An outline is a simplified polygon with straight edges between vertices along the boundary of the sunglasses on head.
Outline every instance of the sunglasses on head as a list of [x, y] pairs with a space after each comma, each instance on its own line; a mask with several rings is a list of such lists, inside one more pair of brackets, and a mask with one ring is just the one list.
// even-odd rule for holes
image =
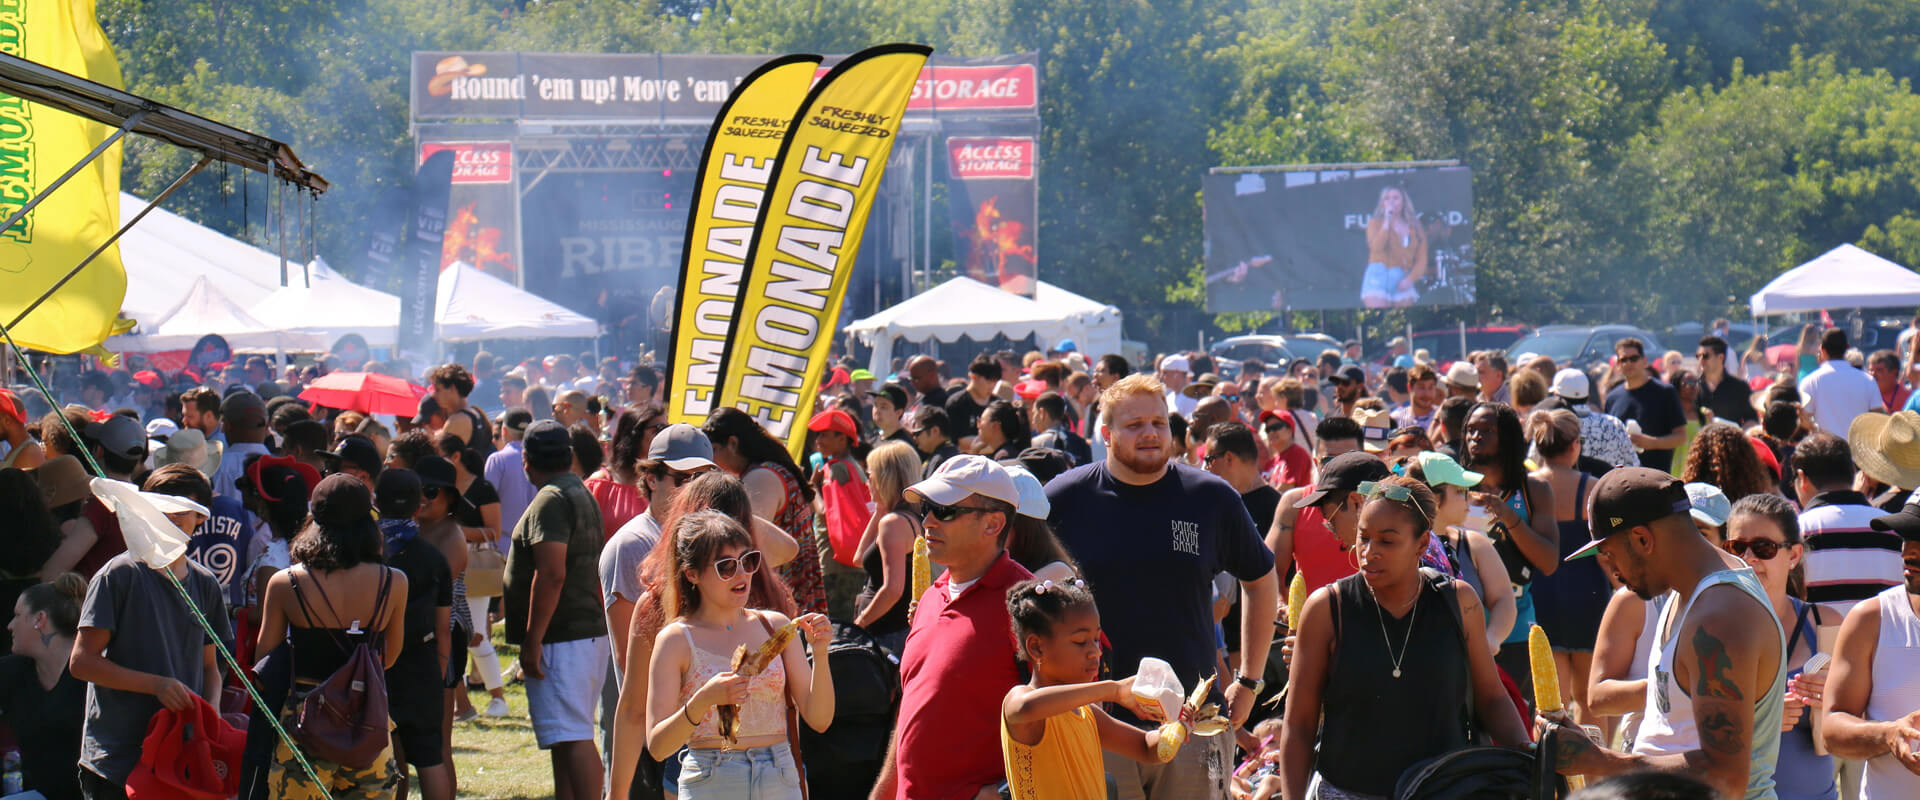
[[1391, 501], [1404, 503], [1412, 501], [1413, 495], [1409, 488], [1402, 485], [1388, 484], [1372, 481], [1363, 481], [1355, 488], [1356, 492], [1369, 499], [1382, 497]]
[[739, 574], [753, 575], [761, 568], [763, 560], [762, 552], [758, 550], [751, 550], [737, 557], [727, 557], [716, 560], [713, 566], [719, 578], [723, 580], [730, 580]]
[[929, 517], [942, 522], [952, 522], [963, 514], [974, 513], [991, 513], [994, 509], [970, 506], [950, 505], [941, 505], [930, 502], [922, 502], [920, 509], [923, 517]]
[[1750, 550], [1756, 559], [1764, 561], [1773, 560], [1786, 545], [1780, 542], [1764, 539], [1753, 540], [1726, 540], [1725, 549], [1736, 556], [1744, 557]]

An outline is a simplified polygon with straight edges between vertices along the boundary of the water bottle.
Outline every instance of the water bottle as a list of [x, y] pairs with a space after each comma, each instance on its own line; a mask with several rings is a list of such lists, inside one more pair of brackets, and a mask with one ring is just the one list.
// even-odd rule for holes
[[18, 749], [8, 749], [0, 760], [0, 796], [10, 796], [24, 792], [20, 755]]

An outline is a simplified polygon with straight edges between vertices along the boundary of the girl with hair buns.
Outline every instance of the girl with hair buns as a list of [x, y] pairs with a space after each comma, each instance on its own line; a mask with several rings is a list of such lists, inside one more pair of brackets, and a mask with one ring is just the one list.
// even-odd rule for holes
[[[793, 620], [814, 655], [811, 665], [800, 641], [789, 639], [759, 670], [736, 674], [733, 655], [740, 646], [751, 652], [768, 644], [790, 622], [785, 614], [750, 609], [752, 577], [767, 566], [763, 555], [740, 522], [715, 510], [683, 514], [672, 523], [670, 576], [652, 590], [663, 595], [663, 608], [673, 619], [657, 636], [649, 664], [647, 749], [655, 754], [681, 751], [676, 795], [685, 800], [750, 797], [766, 800], [792, 800], [802, 797], [800, 769], [788, 742], [786, 708], [790, 703], [809, 727], [822, 732], [832, 723], [834, 694], [827, 654], [833, 628], [824, 615], [811, 612]], [[724, 735], [719, 724], [723, 706], [733, 706], [734, 725]]]
[[[1426, 485], [1407, 477], [1393, 476], [1362, 483], [1353, 491], [1364, 499], [1355, 546], [1361, 570], [1309, 595], [1298, 629], [1282, 737], [1284, 797], [1291, 798], [1368, 798], [1392, 796], [1399, 775], [1416, 762], [1469, 746], [1468, 726], [1491, 733], [1496, 744], [1518, 746], [1530, 741], [1528, 731], [1507, 695], [1488, 651], [1480, 602], [1468, 584], [1419, 569], [1438, 507]], [[1394, 720], [1395, 736], [1381, 737], [1379, 720]], [[1465, 707], [1470, 686], [1474, 708]]]
[[1552, 644], [1561, 692], [1571, 716], [1581, 724], [1598, 724], [1598, 718], [1587, 707], [1587, 682], [1600, 625], [1613, 589], [1597, 559], [1563, 560], [1590, 540], [1586, 512], [1589, 491], [1597, 480], [1575, 467], [1583, 451], [1579, 418], [1565, 408], [1548, 412], [1537, 412], [1528, 419], [1528, 437], [1540, 454], [1542, 466], [1532, 476], [1551, 485], [1555, 502], [1552, 512], [1559, 532], [1560, 567], [1550, 574], [1536, 576], [1532, 583], [1535, 617]]
[[13, 604], [11, 620], [6, 627], [12, 638], [11, 654], [0, 658], [0, 720], [9, 725], [20, 750], [23, 791], [38, 791], [49, 800], [79, 800], [82, 796], [74, 764], [79, 762], [87, 685], [73, 677], [68, 668], [81, 608], [89, 584], [76, 573], [64, 573], [49, 583], [40, 583], [26, 589]]

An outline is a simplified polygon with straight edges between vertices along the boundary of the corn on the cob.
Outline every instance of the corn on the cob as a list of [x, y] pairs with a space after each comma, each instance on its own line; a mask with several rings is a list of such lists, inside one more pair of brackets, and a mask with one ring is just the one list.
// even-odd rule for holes
[[[737, 646], [731, 662], [731, 670], [735, 675], [754, 676], [765, 670], [786, 648], [797, 632], [797, 622], [790, 622], [777, 630], [765, 641], [751, 651], [744, 645]], [[730, 744], [737, 742], [738, 707], [731, 705], [720, 705], [718, 709], [717, 726], [722, 737]]]
[[1230, 721], [1220, 714], [1219, 705], [1205, 702], [1214, 683], [1214, 677], [1207, 677], [1188, 697], [1183, 707], [1191, 721], [1190, 725], [1177, 719], [1168, 721], [1160, 726], [1155, 756], [1163, 763], [1171, 760], [1190, 735], [1209, 737], [1227, 731], [1231, 726]]
[[1528, 641], [1536, 709], [1543, 712], [1555, 712], [1563, 710], [1563, 706], [1556, 667], [1547, 635], [1537, 623], [1530, 628]]
[[1297, 630], [1298, 622], [1301, 618], [1307, 597], [1307, 588], [1303, 572], [1296, 572], [1290, 584], [1287, 599], [1286, 624], [1290, 630]]
[[911, 563], [911, 595], [909, 601], [909, 621], [917, 608], [918, 601], [931, 585], [931, 567], [927, 542], [924, 536], [914, 538]]

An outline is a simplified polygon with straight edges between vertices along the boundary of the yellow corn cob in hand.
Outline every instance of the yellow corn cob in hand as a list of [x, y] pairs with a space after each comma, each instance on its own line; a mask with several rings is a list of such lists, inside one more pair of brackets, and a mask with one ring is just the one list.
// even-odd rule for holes
[[[797, 632], [797, 622], [790, 622], [775, 631], [771, 637], [751, 651], [744, 645], [737, 646], [731, 662], [731, 670], [735, 675], [754, 676], [765, 670], [786, 648]], [[718, 730], [728, 743], [737, 742], [738, 707], [731, 705], [718, 706]]]
[[1530, 629], [1528, 638], [1531, 669], [1536, 709], [1542, 712], [1555, 712], [1563, 710], [1563, 706], [1557, 671], [1548, 638], [1542, 627], [1535, 623]]
[[924, 536], [915, 537], [912, 551], [911, 568], [911, 595], [909, 601], [909, 620], [917, 609], [917, 603], [931, 585], [931, 567], [927, 542]]
[[1177, 720], [1171, 720], [1161, 725], [1155, 755], [1162, 764], [1171, 760], [1188, 738], [1189, 734], [1205, 737], [1213, 736], [1226, 731], [1231, 727], [1230, 721], [1221, 715], [1219, 705], [1205, 702], [1214, 683], [1214, 677], [1207, 677], [1190, 695], [1182, 708], [1191, 724]]
[[1297, 570], [1290, 584], [1287, 597], [1286, 624], [1290, 631], [1297, 631], [1298, 623], [1304, 612], [1304, 607], [1308, 594], [1304, 574]]

